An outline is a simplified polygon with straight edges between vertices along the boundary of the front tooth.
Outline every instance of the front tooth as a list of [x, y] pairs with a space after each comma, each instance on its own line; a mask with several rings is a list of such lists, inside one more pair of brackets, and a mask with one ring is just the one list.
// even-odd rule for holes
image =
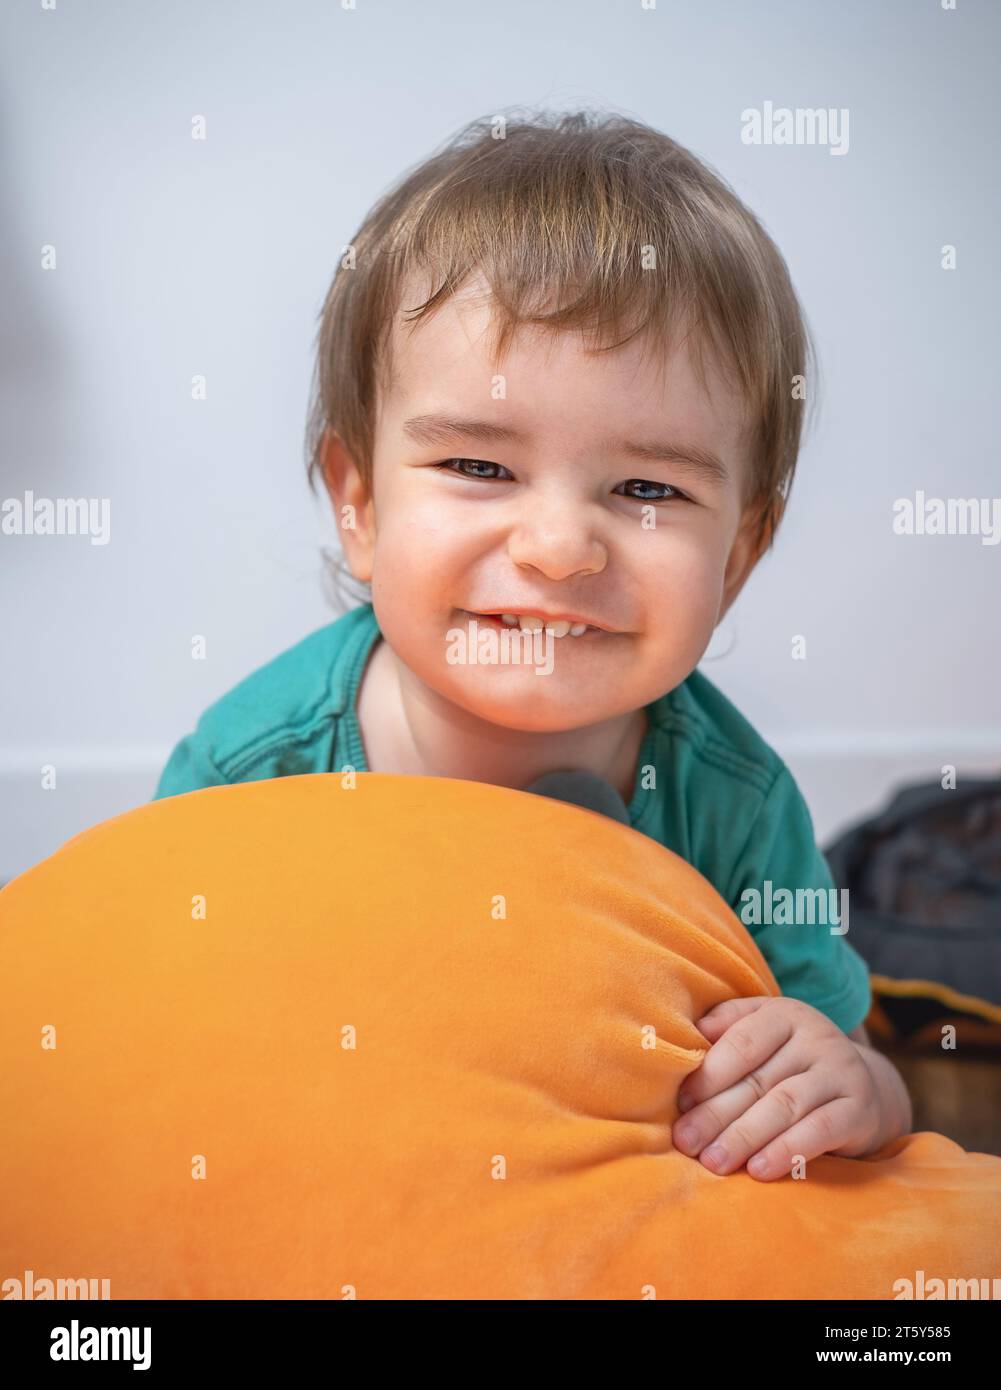
[[501, 615], [501, 619], [504, 624], [510, 626], [518, 626], [519, 621], [517, 616], [505, 613]]
[[502, 615], [503, 620], [507, 622], [509, 618], [520, 625], [523, 630], [535, 632], [544, 629], [557, 637], [564, 637], [572, 632], [577, 636], [586, 630], [586, 624], [572, 624], [566, 620], [555, 620], [547, 621], [536, 615], [525, 615], [515, 618], [511, 615]]

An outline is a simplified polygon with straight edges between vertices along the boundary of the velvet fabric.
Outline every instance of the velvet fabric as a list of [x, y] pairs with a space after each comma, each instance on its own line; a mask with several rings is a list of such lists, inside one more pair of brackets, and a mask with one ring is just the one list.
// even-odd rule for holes
[[519, 791], [459, 780], [363, 773], [302, 776], [204, 789], [152, 803], [83, 832], [0, 891], [0, 1194], [0, 1278], [108, 1278], [111, 1298], [623, 1299], [896, 1298], [920, 1281], [1001, 1277], [1001, 1161], [928, 1132], [901, 1137], [867, 1159], [817, 1158], [803, 1176], [758, 1183], [744, 1171], [720, 1177], [671, 1145], [677, 1089], [709, 1048], [693, 1022], [722, 999], [779, 992], [765, 960], [730, 907], [692, 867], [654, 841], [597, 813]]

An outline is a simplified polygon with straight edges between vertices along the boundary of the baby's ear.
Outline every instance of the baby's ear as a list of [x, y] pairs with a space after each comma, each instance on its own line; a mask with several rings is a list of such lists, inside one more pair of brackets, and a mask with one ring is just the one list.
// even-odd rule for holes
[[731, 548], [725, 569], [723, 593], [717, 622], [721, 621], [740, 592], [766, 547], [766, 540], [758, 514], [749, 509], [745, 513]]
[[325, 433], [321, 454], [322, 476], [331, 501], [342, 549], [355, 578], [361, 582], [370, 582], [374, 544], [374, 512], [370, 492], [353, 457], [336, 431], [329, 429]]
[[350, 474], [358, 471], [353, 459], [342, 439], [334, 429], [328, 427], [324, 432], [320, 455], [322, 477], [332, 502], [336, 503], [350, 486]]

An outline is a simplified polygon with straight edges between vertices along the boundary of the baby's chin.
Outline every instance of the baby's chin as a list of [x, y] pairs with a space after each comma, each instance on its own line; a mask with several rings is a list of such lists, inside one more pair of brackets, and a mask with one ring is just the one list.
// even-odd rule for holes
[[644, 703], [623, 702], [623, 688], [581, 691], [581, 682], [554, 670], [550, 675], [537, 675], [529, 668], [504, 673], [501, 680], [491, 680], [496, 671], [464, 668], [460, 673], [451, 672], [444, 688], [438, 687], [441, 694], [468, 713], [485, 722], [512, 731], [533, 734], [558, 734], [593, 726], [631, 712]]

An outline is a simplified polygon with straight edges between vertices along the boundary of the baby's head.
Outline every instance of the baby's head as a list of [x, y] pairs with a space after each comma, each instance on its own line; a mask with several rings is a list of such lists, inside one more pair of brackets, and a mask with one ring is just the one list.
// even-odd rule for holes
[[[396, 654], [427, 686], [471, 713], [511, 729], [550, 731], [590, 725], [640, 708], [680, 684], [702, 658], [717, 624], [772, 541], [787, 499], [799, 447], [812, 345], [784, 261], [758, 221], [711, 171], [668, 137], [628, 118], [582, 114], [475, 122], [377, 202], [342, 260], [322, 312], [308, 443], [311, 481], [322, 475], [333, 502], [346, 558], [355, 579], [368, 585], [381, 632]], [[450, 664], [446, 635], [477, 616], [511, 612], [582, 618], [601, 630], [556, 637], [554, 669], [545, 680], [525, 665]]]

